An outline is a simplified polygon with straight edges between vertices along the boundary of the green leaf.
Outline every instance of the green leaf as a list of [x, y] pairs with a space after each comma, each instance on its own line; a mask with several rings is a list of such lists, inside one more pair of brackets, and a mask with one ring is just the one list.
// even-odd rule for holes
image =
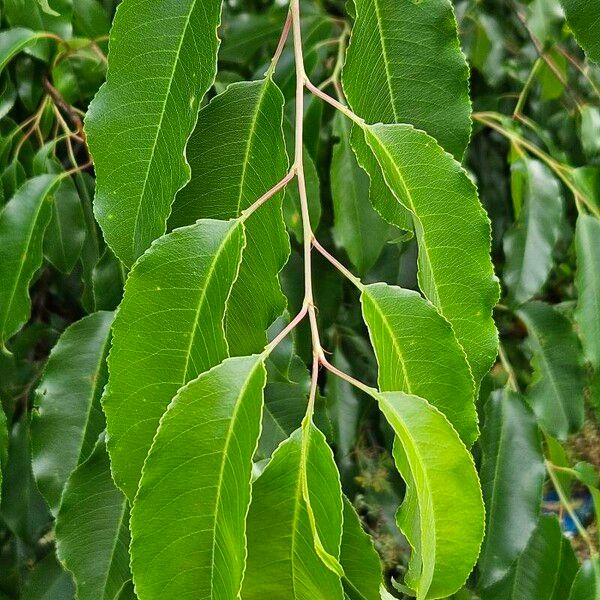
[[484, 532], [484, 509], [479, 482], [472, 457], [444, 415], [422, 398], [400, 392], [378, 392], [373, 390], [372, 394], [395, 433], [394, 456], [396, 464], [407, 485], [406, 497], [398, 513], [398, 524], [413, 548], [406, 584], [416, 591], [418, 600], [440, 598], [453, 594], [464, 584], [477, 560]]
[[24, 589], [23, 597], [25, 597], [29, 600], [73, 600], [75, 593], [75, 588], [70, 574], [64, 570], [52, 550], [47, 556], [36, 564], [32, 574]]
[[100, 400], [107, 379], [106, 364], [113, 313], [99, 312], [84, 318], [67, 328], [53, 349], [36, 392], [37, 413], [34, 414], [31, 427], [33, 472], [40, 490], [55, 515], [58, 509], [64, 485], [71, 472], [89, 456], [105, 426]]
[[600, 559], [594, 558], [585, 562], [581, 567], [574, 580], [568, 600], [596, 600], [600, 594]]
[[73, 22], [75, 33], [91, 39], [96, 39], [108, 34], [110, 29], [110, 21], [106, 11], [98, 0], [73, 0]]
[[504, 271], [504, 281], [510, 292], [509, 298], [512, 303], [521, 304], [530, 299], [538, 293], [546, 281], [554, 263], [553, 252], [559, 238], [563, 216], [564, 206], [559, 183], [548, 168], [542, 163], [534, 159], [522, 158], [512, 164], [513, 194], [519, 197], [513, 201], [522, 208], [514, 225], [504, 238], [504, 249], [506, 260]]
[[42, 37], [42, 34], [25, 28], [17, 27], [0, 32], [0, 72], [2, 72], [11, 59], [20, 52]]
[[434, 306], [415, 292], [380, 283], [365, 286], [361, 296], [363, 313], [379, 365], [378, 383], [381, 391], [401, 391], [424, 398], [444, 414], [459, 434], [469, 448], [479, 435], [474, 399], [474, 384], [463, 350], [458, 343], [448, 322], [435, 310]]
[[600, 5], [594, 0], [560, 0], [566, 14], [567, 22], [574, 34], [577, 41], [583, 48], [590, 59], [600, 64], [600, 41], [597, 27], [600, 20]]
[[343, 531], [340, 558], [340, 562], [344, 570], [343, 584], [345, 593], [349, 600], [380, 600], [379, 588], [382, 581], [382, 569], [379, 557], [369, 535], [364, 531], [360, 520], [350, 501], [344, 496]]
[[112, 310], [116, 309], [122, 299], [123, 293], [124, 282], [126, 278], [126, 272], [121, 262], [115, 256], [112, 252], [109, 247], [105, 247], [104, 252], [92, 269], [91, 277], [92, 293], [96, 309], [101, 310]]
[[493, 363], [497, 352], [497, 334], [491, 312], [498, 298], [498, 283], [494, 275], [490, 254], [490, 223], [478, 199], [475, 186], [461, 166], [439, 147], [433, 138], [405, 124], [364, 126], [365, 138], [383, 173], [386, 182], [400, 204], [413, 214], [419, 249], [419, 284], [424, 294], [450, 323], [465, 352], [477, 385]]
[[568, 435], [577, 431], [582, 427], [584, 420], [584, 389], [585, 375], [581, 345], [569, 320], [551, 306], [541, 302], [529, 302], [521, 307], [517, 314], [526, 325], [529, 335], [529, 344], [533, 353], [532, 364], [534, 368], [533, 380], [526, 393], [526, 398], [537, 417], [541, 427], [551, 435], [565, 441]]
[[252, 500], [248, 517], [248, 556], [242, 591], [243, 600], [256, 600], [271, 596], [275, 598], [294, 598], [298, 600], [342, 600], [343, 594], [339, 577], [325, 565], [316, 549], [306, 497], [303, 491], [303, 469], [306, 475], [308, 492], [319, 538], [325, 551], [335, 558], [339, 557], [342, 533], [342, 503], [339, 479], [331, 451], [322, 433], [309, 423], [308, 447], [303, 457], [303, 432], [299, 428], [277, 449], [264, 471], [253, 485]]
[[43, 175], [29, 180], [23, 184], [12, 199], [5, 206], [0, 214], [0, 280], [2, 284], [0, 291], [0, 347], [25, 324], [29, 317], [31, 306], [28, 290], [30, 282], [42, 263], [42, 248], [44, 233], [51, 216], [52, 194], [62, 176]]
[[355, 0], [357, 16], [353, 30], [343, 74], [344, 89], [350, 105], [355, 112], [369, 123], [407, 123], [424, 130], [438, 141], [441, 146], [460, 160], [469, 141], [471, 108], [468, 92], [469, 69], [460, 48], [452, 5], [449, 0]]
[[598, 266], [600, 262], [600, 219], [587, 215], [580, 215], [577, 221], [575, 241], [577, 260], [576, 284], [578, 293], [578, 299], [575, 317], [586, 358], [597, 372], [600, 372], [600, 318], [600, 276], [598, 272]]
[[582, 147], [586, 156], [590, 161], [600, 155], [600, 108], [593, 106], [586, 105], [580, 108], [580, 136]]
[[45, 233], [44, 242], [44, 254], [50, 263], [63, 273], [70, 274], [80, 257], [86, 236], [84, 216], [78, 192], [73, 181], [69, 178], [64, 178], [60, 183], [54, 194], [54, 201], [52, 207], [52, 215]]
[[[286, 175], [288, 163], [282, 129], [283, 96], [271, 78], [263, 80], [233, 84], [200, 112], [197, 128], [188, 145], [188, 156], [192, 171], [190, 183], [177, 195], [169, 225], [174, 226], [187, 225], [200, 218], [228, 219], [237, 217]], [[245, 355], [262, 350], [267, 342], [265, 331], [284, 310], [286, 302], [279, 284], [278, 274], [286, 262], [290, 251], [281, 206], [283, 194], [279, 193], [246, 220], [245, 229], [248, 242], [243, 255], [239, 276], [232, 290], [226, 318], [226, 331], [231, 355]]]
[[9, 440], [6, 416], [0, 402], [0, 500], [1, 502], [2, 488], [2, 476], [8, 457], [8, 448]]
[[74, 576], [78, 600], [113, 600], [125, 582], [130, 579], [129, 564], [129, 551], [128, 509], [125, 496], [116, 488], [111, 477], [109, 460], [103, 434], [88, 459], [73, 472], [67, 481], [56, 523], [56, 533], [57, 553], [60, 559]]
[[184, 153], [187, 140], [193, 130], [202, 98], [213, 82], [216, 70], [216, 57], [219, 43], [216, 32], [220, 20], [221, 0], [182, 0], [174, 4], [149, 0], [124, 0], [116, 14], [111, 32], [109, 67], [106, 82], [90, 106], [86, 120], [86, 131], [97, 174], [95, 212], [107, 242], [117, 256], [129, 267], [165, 230], [165, 226], [175, 194], [188, 180], [189, 172]]
[[115, 481], [132, 501], [135, 496], [143, 464], [159, 424], [160, 417], [179, 388], [228, 356], [228, 350], [223, 327], [225, 307], [231, 287], [237, 275], [244, 240], [243, 227], [239, 221], [202, 220], [194, 225], [179, 229], [156, 241], [148, 252], [136, 263], [127, 280], [124, 296], [114, 323], [112, 348], [108, 360], [110, 376], [103, 400], [103, 407], [107, 418], [108, 446]]
[[376, 263], [389, 236], [390, 227], [378, 214], [368, 201], [370, 181], [368, 176], [359, 165], [350, 144], [351, 125], [349, 120], [340, 113], [334, 117], [333, 135], [338, 137], [339, 141], [334, 147], [331, 166], [331, 190], [333, 202], [334, 216], [333, 238], [337, 246], [343, 248], [360, 275], [364, 275]]
[[544, 461], [539, 434], [534, 416], [519, 395], [509, 390], [500, 390], [491, 395], [485, 406], [485, 424], [482, 431], [481, 444], [483, 456], [480, 473], [486, 509], [487, 532], [479, 562], [480, 586], [486, 588], [502, 580], [525, 547], [536, 526], [540, 510], [545, 473]]
[[189, 383], [179, 391], [164, 415], [145, 464], [139, 490], [132, 511], [132, 565], [135, 587], [141, 598], [169, 597], [234, 598], [239, 596], [246, 556], [245, 521], [250, 501], [250, 485], [253, 457], [259, 437], [266, 372], [262, 354], [249, 357], [231, 358]]

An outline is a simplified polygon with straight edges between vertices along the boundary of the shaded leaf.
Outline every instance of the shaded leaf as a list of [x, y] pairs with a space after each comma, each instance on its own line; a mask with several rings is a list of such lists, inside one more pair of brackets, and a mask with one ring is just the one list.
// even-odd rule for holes
[[31, 30], [19, 27], [17, 27], [0, 32], [0, 72], [2, 72], [10, 60], [17, 54], [40, 38], [42, 34]]
[[113, 600], [122, 586], [131, 576], [129, 570], [129, 553], [128, 506], [124, 495], [115, 486], [111, 476], [109, 459], [103, 434], [98, 440], [88, 459], [77, 467], [70, 476], [65, 486], [62, 502], [56, 520], [56, 535], [57, 553], [60, 559], [73, 574], [77, 589], [77, 600]]
[[517, 314], [526, 325], [529, 335], [529, 344], [533, 352], [532, 363], [534, 370], [533, 380], [526, 392], [526, 399], [532, 407], [542, 428], [557, 439], [565, 440], [569, 434], [577, 431], [582, 427], [584, 419], [584, 388], [585, 376], [581, 346], [570, 321], [551, 306], [540, 302], [529, 302], [521, 307]]
[[30, 600], [72, 600], [75, 596], [75, 587], [70, 574], [62, 568], [55, 555], [54, 552], [50, 552], [47, 556], [36, 564], [32, 574], [25, 588], [23, 596]]
[[474, 401], [474, 385], [464, 353], [457, 341], [450, 326], [428, 301], [415, 292], [381, 283], [364, 286], [361, 298], [363, 311], [379, 366], [378, 384], [382, 391], [403, 391], [426, 399], [446, 416], [469, 448], [478, 436], [477, 416]]
[[407, 123], [424, 130], [457, 158], [461, 159], [470, 137], [470, 115], [471, 107], [468, 92], [469, 70], [458, 41], [456, 20], [450, 0], [429, 0], [417, 2], [413, 0], [356, 0], [355, 4], [357, 13], [343, 74], [344, 89], [352, 109], [369, 123]]
[[169, 597], [236, 598], [239, 594], [246, 558], [245, 520], [250, 502], [250, 483], [253, 457], [258, 441], [266, 373], [262, 354], [249, 357], [231, 358], [189, 383], [179, 391], [164, 416], [145, 464], [139, 490], [132, 511], [132, 564], [135, 586], [141, 599], [165, 595]]
[[228, 351], [223, 328], [223, 316], [231, 287], [237, 275], [244, 239], [242, 224], [238, 221], [201, 220], [194, 225], [179, 229], [156, 241], [148, 252], [136, 263], [127, 280], [124, 297], [114, 322], [112, 347], [108, 361], [110, 378], [102, 401], [107, 420], [108, 446], [115, 481], [132, 501], [135, 496], [143, 464], [158, 426], [160, 417], [179, 388], [227, 357]]
[[[149, 0], [126, 0], [119, 6], [111, 32], [109, 67], [106, 82], [89, 107], [86, 119], [86, 131], [97, 174], [95, 213], [108, 244], [117, 256], [129, 267], [165, 230], [165, 225], [176, 192], [184, 186], [190, 176], [184, 153], [185, 146], [197, 120], [198, 108], [204, 95], [213, 82], [216, 70], [216, 57], [219, 43], [216, 32], [220, 20], [221, 0], [184, 0], [174, 3]], [[147, 45], [153, 39], [152, 49]]]
[[538, 520], [540, 510], [545, 473], [544, 461], [539, 434], [534, 416], [519, 395], [509, 390], [500, 390], [491, 395], [485, 406], [485, 418], [481, 441], [483, 455], [480, 473], [483, 493], [486, 506], [487, 531], [479, 562], [480, 577], [479, 586], [486, 588], [502, 580], [508, 573], [511, 566], [525, 548]]
[[106, 364], [113, 313], [99, 312], [86, 317], [67, 328], [53, 349], [36, 392], [37, 415], [35, 412], [31, 426], [33, 472], [38, 486], [53, 513], [57, 513], [64, 484], [73, 470], [89, 456], [105, 426], [100, 400], [107, 378]]
[[[269, 79], [233, 84], [200, 112], [197, 128], [188, 145], [188, 155], [193, 174], [190, 183], [177, 195], [169, 225], [174, 226], [188, 225], [200, 218], [226, 219], [236, 218], [285, 176], [288, 164], [282, 129], [283, 97], [276, 85]], [[279, 193], [246, 220], [245, 229], [248, 242], [244, 252], [238, 278], [232, 290], [226, 317], [226, 331], [231, 355], [244, 355], [263, 350], [267, 341], [265, 331], [283, 311], [286, 303], [278, 279], [278, 274], [286, 262], [289, 254], [289, 244], [282, 215], [281, 205], [283, 194]]]
[[549, 169], [542, 163], [534, 159], [521, 158], [512, 165], [513, 195], [519, 196], [514, 203], [522, 207], [517, 219], [510, 231], [504, 236], [504, 249], [506, 260], [504, 271], [504, 281], [510, 292], [509, 297], [511, 302], [521, 304], [530, 299], [538, 293], [546, 281], [553, 266], [553, 252], [559, 238], [564, 208], [559, 184]]
[[50, 175], [41, 175], [24, 183], [0, 213], [0, 280], [2, 284], [0, 291], [0, 346], [4, 346], [7, 340], [19, 330], [29, 318], [31, 303], [28, 292], [29, 284], [42, 262], [42, 247], [44, 232], [51, 216], [52, 193], [60, 180], [60, 176]]

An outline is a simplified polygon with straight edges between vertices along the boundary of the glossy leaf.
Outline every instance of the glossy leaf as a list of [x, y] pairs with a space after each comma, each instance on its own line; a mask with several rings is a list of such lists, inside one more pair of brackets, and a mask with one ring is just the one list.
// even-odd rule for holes
[[115, 481], [132, 501], [135, 496], [143, 463], [149, 450], [161, 416], [178, 389], [189, 381], [226, 358], [228, 351], [223, 326], [225, 307], [231, 287], [237, 275], [244, 238], [240, 221], [201, 220], [197, 224], [177, 230], [155, 242], [150, 250], [136, 263], [127, 280], [124, 297], [114, 322], [112, 347], [108, 361], [110, 376], [103, 400], [103, 407], [107, 418], [108, 446]]
[[[490, 257], [490, 223], [478, 199], [475, 187], [464, 170], [425, 133], [404, 125], [364, 126], [365, 138], [382, 172], [386, 182], [400, 204], [413, 214], [419, 249], [419, 284], [424, 294], [450, 323], [467, 356], [476, 384], [478, 384], [495, 359], [497, 348], [497, 335], [491, 314], [498, 297], [498, 287]], [[363, 156], [363, 166], [369, 169], [369, 157]]]
[[452, 5], [449, 0], [428, 0], [422, 3], [411, 0], [355, 0], [356, 18], [343, 75], [344, 90], [352, 109], [369, 123], [407, 123], [424, 130], [442, 145], [460, 161], [470, 137], [470, 102], [468, 94], [469, 69], [460, 48]]
[[542, 163], [534, 159], [520, 159], [512, 165], [513, 193], [520, 197], [514, 202], [522, 207], [516, 222], [504, 238], [504, 249], [506, 260], [504, 271], [504, 281], [510, 292], [510, 301], [516, 304], [521, 304], [530, 299], [538, 293], [546, 281], [553, 266], [553, 253], [559, 238], [563, 213], [563, 201], [559, 184], [549, 169]]
[[390, 233], [390, 227], [376, 212], [369, 201], [369, 177], [358, 164], [350, 143], [351, 122], [339, 112], [335, 117], [333, 133], [340, 140], [334, 147], [331, 166], [331, 186], [334, 214], [333, 238], [337, 246], [343, 248], [360, 275], [365, 274], [378, 259]]
[[221, 0], [161, 0], [125, 0], [119, 7], [111, 32], [110, 55], [107, 81], [91, 104], [86, 119], [86, 131], [97, 174], [95, 213], [107, 242], [117, 256], [129, 267], [165, 230], [165, 226], [175, 194], [184, 186], [190, 176], [185, 157], [185, 146], [197, 120], [198, 108], [204, 95], [213, 82], [216, 70], [216, 57], [219, 43], [216, 33], [220, 20]]
[[569, 434], [576, 432], [582, 427], [584, 419], [584, 388], [585, 376], [581, 346], [570, 321], [551, 306], [540, 302], [530, 302], [521, 307], [517, 314], [526, 325], [529, 335], [529, 344], [533, 353], [532, 362], [534, 369], [533, 381], [527, 390], [526, 397], [533, 409], [542, 428], [558, 439], [565, 440]]
[[277, 449], [266, 468], [253, 485], [252, 502], [248, 516], [248, 556], [241, 596], [246, 600], [260, 599], [270, 596], [277, 598], [294, 598], [298, 600], [342, 600], [343, 594], [341, 582], [338, 576], [324, 564], [316, 549], [307, 506], [303, 492], [302, 478], [305, 467], [312, 508], [320, 539], [325, 550], [334, 557], [339, 556], [342, 534], [342, 502], [338, 476], [332, 454], [322, 434], [311, 425], [313, 429], [305, 463], [302, 446], [302, 430], [298, 429]]
[[380, 283], [365, 286], [361, 296], [364, 317], [367, 324], [379, 366], [378, 384], [382, 391], [403, 391], [426, 399], [446, 416], [467, 446], [471, 446], [478, 436], [477, 418], [474, 401], [474, 385], [464, 353], [457, 341], [450, 326], [428, 301], [415, 292]]
[[420, 397], [399, 392], [372, 392], [397, 437], [394, 446], [395, 463], [407, 484], [407, 494], [398, 514], [398, 523], [413, 549], [406, 582], [416, 593], [418, 599], [440, 598], [453, 594], [463, 585], [477, 561], [484, 532], [484, 509], [479, 482], [472, 457], [444, 415]]
[[107, 379], [106, 364], [113, 313], [99, 312], [84, 318], [70, 326], [63, 334], [53, 349], [36, 392], [36, 402], [37, 410], [31, 424], [32, 446], [32, 466], [37, 485], [55, 515], [58, 509], [64, 484], [73, 470], [89, 456], [105, 426], [100, 400]]
[[40, 33], [28, 29], [17, 27], [0, 32], [0, 72], [2, 72], [10, 60], [17, 54], [41, 37]]
[[344, 496], [343, 531], [340, 558], [340, 562], [344, 570], [344, 576], [342, 581], [346, 595], [351, 600], [380, 600], [379, 588], [382, 580], [381, 565], [380, 560], [370, 537], [363, 529], [360, 519], [349, 500]]
[[[197, 128], [188, 145], [188, 156], [192, 171], [192, 177], [187, 187], [178, 194], [170, 221], [171, 226], [189, 225], [199, 218], [229, 219], [237, 217], [285, 176], [288, 163], [282, 129], [283, 97], [276, 85], [269, 79], [232, 85], [200, 112]], [[289, 254], [289, 242], [286, 234], [281, 205], [283, 194], [280, 193], [249, 217], [245, 224], [247, 240], [238, 278], [232, 290], [226, 318], [226, 331], [231, 355], [245, 355], [262, 350], [267, 341], [265, 331], [283, 311], [286, 303], [277, 277]], [[254, 309], [248, 311], [250, 303]]]
[[113, 600], [125, 582], [130, 579], [129, 564], [129, 535], [128, 524], [129, 512], [125, 496], [115, 486], [111, 476], [109, 459], [103, 435], [102, 435], [88, 459], [76, 468], [67, 481], [56, 523], [56, 533], [57, 553], [60, 559], [73, 574], [77, 589], [77, 600]]
[[135, 586], [140, 600], [160, 596], [188, 598], [238, 598], [244, 569], [246, 552], [245, 537], [245, 520], [250, 500], [250, 483], [253, 457], [258, 441], [266, 373], [263, 356], [256, 356], [231, 358], [191, 382], [179, 391], [164, 416], [145, 464], [139, 490], [132, 511], [132, 564]]
[[482, 451], [482, 462], [480, 472], [481, 482], [486, 508], [487, 532], [479, 562], [480, 586], [486, 588], [502, 580], [508, 573], [511, 566], [525, 548], [536, 526], [540, 510], [545, 473], [544, 461], [539, 434], [534, 416], [519, 395], [508, 390], [494, 392], [485, 405], [485, 418], [481, 441]]
[[0, 346], [4, 346], [7, 340], [20, 329], [29, 318], [31, 303], [28, 292], [29, 285], [35, 273], [42, 263], [42, 246], [44, 233], [51, 216], [52, 193], [60, 180], [60, 176], [50, 175], [41, 175], [24, 183], [0, 213], [0, 280], [2, 284], [0, 291]]
[[597, 25], [600, 20], [600, 5], [593, 0], [560, 0], [565, 12], [569, 26], [573, 31], [578, 42], [584, 49], [591, 60], [600, 63], [600, 41], [598, 37]]
[[578, 330], [586, 357], [596, 371], [600, 371], [600, 318], [600, 276], [597, 271], [600, 263], [600, 219], [587, 215], [581, 215], [577, 221], [575, 242], [577, 254], [577, 265], [576, 284], [579, 297], [575, 314]]

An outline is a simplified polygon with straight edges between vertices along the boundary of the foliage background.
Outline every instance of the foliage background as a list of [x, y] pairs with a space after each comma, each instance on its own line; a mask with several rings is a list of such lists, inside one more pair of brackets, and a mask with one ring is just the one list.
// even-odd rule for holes
[[[542, 506], [541, 490], [527, 476], [524, 453], [506, 451], [493, 467], [510, 472], [512, 477], [484, 479], [494, 450], [492, 423], [523, 443], [515, 420], [530, 418], [528, 405], [534, 406], [538, 425], [560, 433], [560, 442], [544, 434], [544, 456], [563, 469], [577, 464], [593, 487], [596, 476], [581, 461], [600, 469], [600, 437], [597, 419], [600, 382], [584, 352], [586, 333], [577, 328], [577, 274], [584, 253], [592, 261], [587, 268], [598, 276], [598, 237], [578, 249], [574, 232], [578, 215], [600, 211], [600, 69], [587, 60], [568, 29], [558, 0], [455, 0], [462, 45], [470, 63], [474, 128], [466, 162], [493, 223], [493, 258], [504, 292], [495, 316], [501, 336], [501, 357], [481, 388], [479, 409], [485, 435], [475, 449], [488, 497], [498, 498], [504, 520], [487, 533], [498, 545], [513, 537], [523, 552]], [[49, 5], [59, 14], [51, 15], [34, 1], [4, 0], [1, 15], [2, 32], [21, 27], [54, 33], [61, 40], [46, 38], [13, 57], [0, 75], [0, 205], [5, 205], [25, 181], [38, 173], [77, 169], [58, 191], [60, 209], [44, 241], [45, 260], [31, 289], [32, 310], [29, 322], [0, 355], [0, 394], [7, 425], [0, 428], [0, 455], [4, 475], [0, 519], [0, 598], [73, 598], [73, 583], [55, 557], [52, 515], [37, 489], [31, 470], [29, 418], [36, 411], [36, 389], [51, 348], [68, 325], [96, 310], [114, 310], [120, 301], [125, 270], [104, 243], [91, 213], [94, 182], [81, 126], [86, 107], [103, 81], [106, 67], [107, 38], [117, 0], [57, 0]], [[414, 240], [402, 239], [369, 213], [361, 226], [349, 217], [365, 196], [334, 193], [344, 182], [336, 166], [344, 150], [344, 131], [329, 108], [312, 99], [305, 114], [311, 208], [320, 239], [367, 281], [383, 281], [416, 290], [416, 246]], [[394, 513], [405, 491], [392, 466], [389, 435], [371, 401], [340, 381], [320, 389], [319, 420], [334, 446], [344, 488], [373, 536], [389, 577], [401, 581], [409, 550], [394, 524]], [[280, 3], [260, 0], [228, 0], [224, 10], [218, 77], [210, 96], [223, 91], [230, 83], [262, 75], [274, 49], [288, 8]], [[359, 310], [356, 293], [326, 262], [315, 256], [319, 322], [334, 363], [370, 384], [375, 384], [376, 366]], [[349, 39], [344, 1], [305, 1], [303, 22], [307, 64], [312, 81], [336, 86], [341, 64], [339, 50]], [[299, 208], [293, 191], [288, 191], [284, 217], [296, 243], [282, 278], [291, 308], [301, 299]], [[580, 563], [598, 551], [596, 524], [582, 512], [580, 518], [588, 536], [570, 526], [571, 541]], [[288, 99], [293, 97], [293, 62], [289, 48], [283, 55], [276, 79]], [[580, 505], [588, 501], [588, 488], [565, 472], [553, 471]], [[300, 362], [297, 379], [284, 391], [300, 403], [308, 383]], [[310, 360], [309, 334], [303, 325], [296, 336], [297, 353], [306, 363]], [[516, 391], [514, 415], [496, 408], [504, 386]], [[549, 479], [544, 487], [547, 511], [557, 507]], [[555, 422], [557, 407], [564, 407], [565, 422]], [[4, 232], [0, 244], [11, 244], [10, 232]], [[551, 546], [546, 551], [557, 556], [563, 549]], [[478, 574], [485, 579], [485, 563]]]

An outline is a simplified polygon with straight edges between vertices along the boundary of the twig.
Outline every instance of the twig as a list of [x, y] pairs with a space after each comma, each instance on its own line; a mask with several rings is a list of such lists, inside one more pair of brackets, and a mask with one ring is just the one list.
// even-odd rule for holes
[[266, 202], [280, 191], [285, 188], [296, 175], [295, 167], [293, 167], [284, 178], [257, 200], [249, 207], [242, 212], [241, 215], [242, 220], [245, 220]]

